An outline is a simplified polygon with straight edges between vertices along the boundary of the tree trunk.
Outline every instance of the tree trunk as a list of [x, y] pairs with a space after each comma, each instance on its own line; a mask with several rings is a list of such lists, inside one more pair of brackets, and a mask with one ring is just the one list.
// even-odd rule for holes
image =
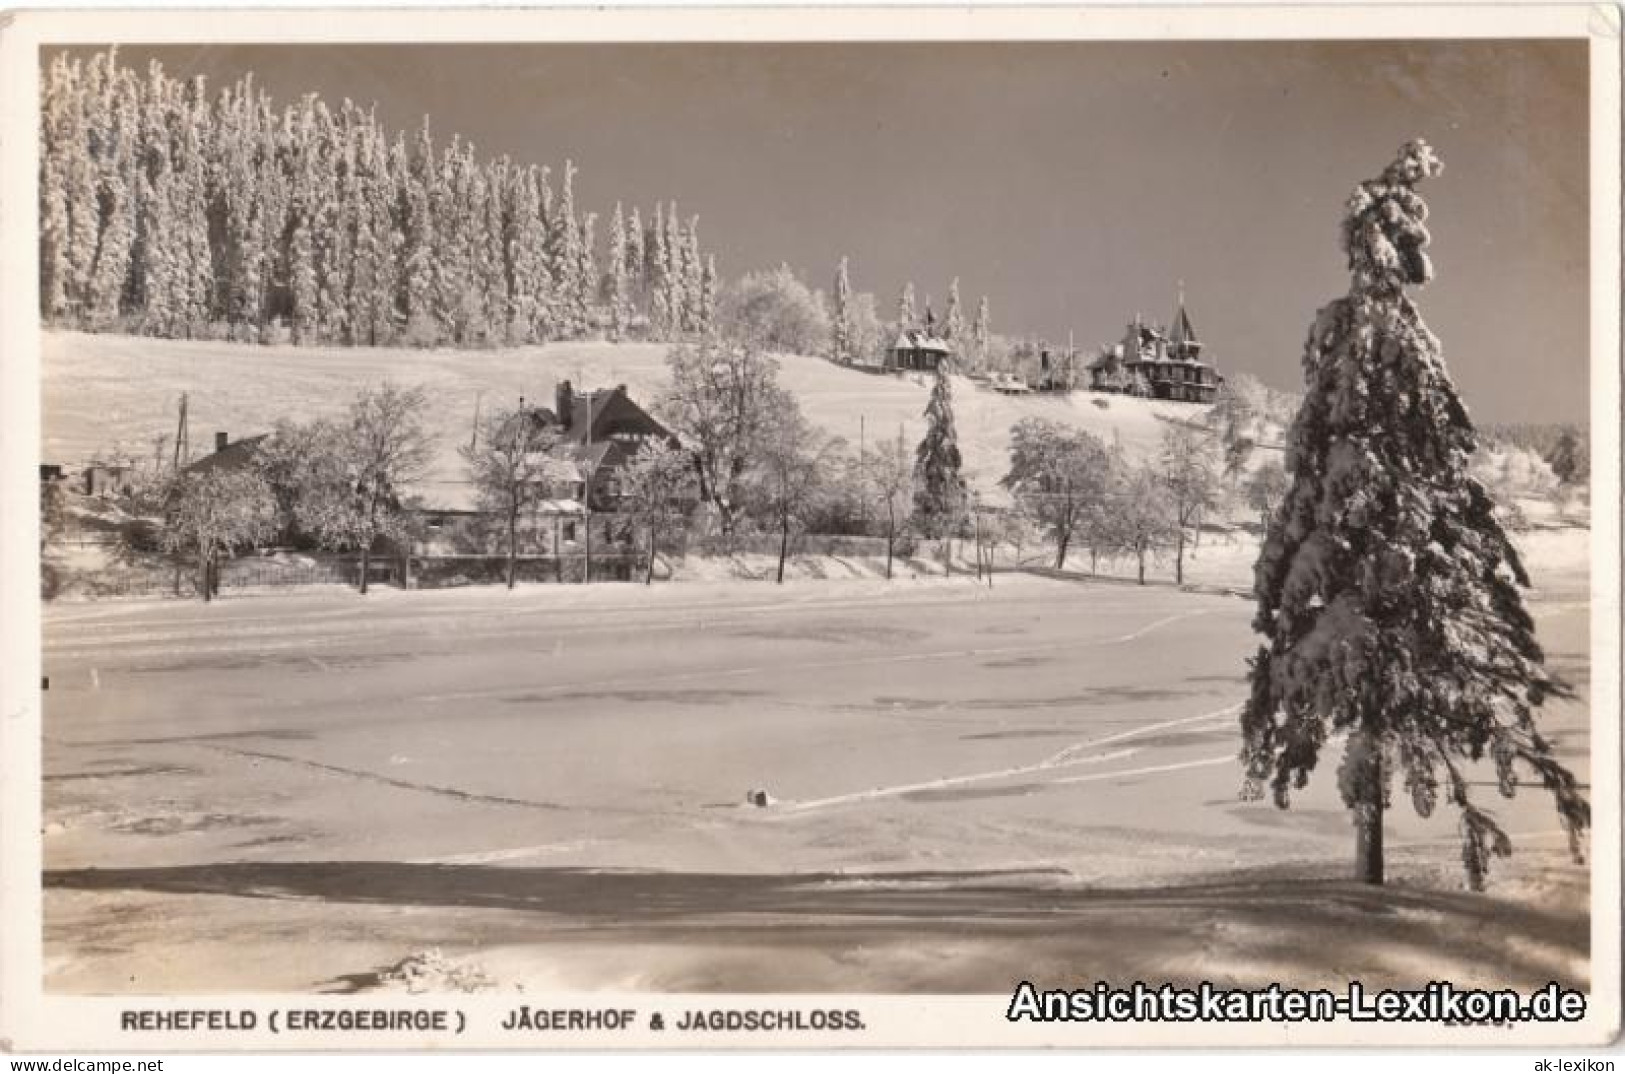
[[360, 582], [359, 589], [361, 594], [365, 595], [368, 591], [368, 585], [370, 570], [370, 556], [371, 542], [369, 541], [362, 546], [360, 562]]
[[562, 584], [562, 558], [563, 554], [562, 543], [562, 525], [560, 517], [555, 514], [553, 550], [553, 555], [555, 566], [555, 579], [556, 583]]
[[886, 541], [886, 571], [885, 576], [888, 581], [892, 579], [893, 575], [893, 553], [895, 533], [895, 525], [888, 526]]
[[1145, 585], [1145, 551], [1142, 549], [1137, 551], [1138, 567], [1138, 584]]
[[1185, 547], [1185, 536], [1184, 531], [1182, 528], [1179, 533], [1177, 541], [1176, 562], [1176, 585], [1183, 585], [1183, 555]]
[[655, 524], [651, 522], [649, 529], [649, 549], [645, 585], [652, 585], [652, 578], [656, 553], [658, 532]]
[[590, 485], [585, 492], [585, 511], [583, 517], [584, 533], [584, 561], [583, 584], [591, 582], [592, 558], [592, 513], [590, 505], [591, 491]]
[[789, 520], [785, 518], [781, 530], [781, 544], [778, 562], [777, 583], [782, 584], [784, 577], [784, 571], [787, 554], [789, 527]]
[[507, 588], [511, 589], [515, 588], [516, 580], [517, 558], [517, 505], [511, 505], [508, 517], [508, 531]]
[[1059, 571], [1063, 569], [1069, 546], [1069, 535], [1064, 533], [1059, 537], [1055, 569]]
[[212, 598], [212, 594], [208, 574], [208, 555], [200, 549], [198, 561], [199, 587], [203, 601], [208, 603]]
[[1367, 777], [1360, 782], [1364, 799], [1355, 808], [1356, 838], [1355, 879], [1367, 884], [1383, 885], [1385, 881], [1383, 777], [1381, 752], [1373, 748]]

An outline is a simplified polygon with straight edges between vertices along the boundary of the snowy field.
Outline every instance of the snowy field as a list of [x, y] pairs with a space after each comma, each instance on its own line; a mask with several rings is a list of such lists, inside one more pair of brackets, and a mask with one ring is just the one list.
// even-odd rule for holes
[[[337, 415], [360, 388], [387, 380], [425, 387], [431, 399], [430, 427], [439, 437], [439, 455], [425, 482], [426, 492], [439, 483], [466, 480], [466, 467], [455, 449], [469, 438], [476, 407], [513, 407], [519, 398], [552, 407], [556, 381], [568, 378], [579, 391], [626, 384], [634, 401], [651, 406], [666, 383], [665, 345], [588, 342], [480, 351], [256, 346], [49, 331], [42, 334], [43, 460], [76, 465], [99, 453], [124, 452], [144, 461], [153, 458], [153, 437], [174, 434], [179, 394], [187, 391], [194, 458], [212, 450], [214, 431], [227, 431], [234, 440], [268, 431], [278, 419]], [[1040, 416], [1087, 429], [1137, 455], [1151, 453], [1167, 424], [1158, 417], [1187, 420], [1201, 408], [1084, 392], [1062, 397], [1008, 397], [954, 377], [955, 415], [967, 478], [993, 500], [1003, 497], [995, 485], [1008, 468], [1009, 429], [1023, 417]], [[929, 378], [873, 375], [837, 366], [819, 357], [781, 356], [780, 378], [815, 424], [857, 447], [861, 437], [870, 447], [903, 431], [911, 450], [924, 434]]]
[[[1075, 986], [1085, 979], [1419, 985], [1433, 979], [1524, 988], [1588, 980], [1587, 874], [1569, 863], [1549, 800], [1529, 789], [1509, 804], [1480, 786], [1519, 848], [1481, 896], [1462, 891], [1453, 816], [1418, 821], [1399, 794], [1390, 820], [1391, 886], [1382, 892], [1347, 882], [1353, 831], [1335, 796], [1333, 758], [1290, 812], [1238, 799], [1237, 727], [1252, 604], [1233, 597], [1001, 574], [991, 591], [961, 578], [577, 587], [241, 596], [215, 603], [111, 602], [45, 608], [45, 984], [61, 992], [355, 990], [379, 987], [383, 969], [432, 948], [497, 989], [1006, 992], [1020, 979]], [[1552, 664], [1584, 690], [1589, 669], [1584, 574], [1550, 575], [1534, 609]], [[1567, 764], [1588, 772], [1586, 706], [1556, 704], [1546, 724]], [[767, 809], [743, 804], [753, 787], [773, 796]]]

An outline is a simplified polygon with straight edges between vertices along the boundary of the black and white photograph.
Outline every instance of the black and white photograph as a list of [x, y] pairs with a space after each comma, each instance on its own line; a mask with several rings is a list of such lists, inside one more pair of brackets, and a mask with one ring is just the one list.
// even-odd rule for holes
[[[254, 20], [19, 23], [4, 31], [31, 70], [6, 75], [5, 363], [8, 477], [5, 900], [13, 993], [7, 1035], [115, 1048], [377, 1047], [444, 1033], [447, 1047], [845, 1047], [1299, 1040], [1604, 1044], [1619, 1031], [1618, 10], [1559, 5], [1506, 31], [1472, 6], [1426, 21], [1299, 12], [1296, 33], [1176, 7], [1155, 22], [1099, 11], [783, 11], [730, 30], [676, 10], [641, 24], [604, 12], [460, 23], [453, 40], [356, 12], [331, 35]], [[1279, 1006], [1280, 992], [1345, 1000], [1324, 1020]], [[33, 1015], [80, 1005], [103, 1013], [72, 1026]], [[373, 1034], [321, 1036], [316, 1011]]]

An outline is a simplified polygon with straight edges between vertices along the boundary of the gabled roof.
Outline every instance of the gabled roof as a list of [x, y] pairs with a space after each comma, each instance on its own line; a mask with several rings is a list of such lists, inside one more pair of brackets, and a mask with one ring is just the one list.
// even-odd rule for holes
[[892, 350], [923, 350], [947, 354], [951, 353], [951, 348], [947, 342], [922, 330], [910, 329], [901, 332], [893, 346]]
[[[609, 439], [618, 432], [630, 427], [642, 435], [667, 439], [675, 443], [675, 438], [663, 425], [629, 397], [623, 386], [589, 392], [571, 392], [569, 426], [560, 430], [562, 443], [583, 444]], [[545, 427], [559, 425], [560, 417], [552, 409], [536, 407], [529, 410], [533, 422]]]
[[229, 443], [224, 448], [191, 463], [183, 469], [183, 473], [195, 473], [200, 474], [218, 471], [230, 472], [246, 467], [253, 461], [261, 445], [270, 434], [261, 434]]

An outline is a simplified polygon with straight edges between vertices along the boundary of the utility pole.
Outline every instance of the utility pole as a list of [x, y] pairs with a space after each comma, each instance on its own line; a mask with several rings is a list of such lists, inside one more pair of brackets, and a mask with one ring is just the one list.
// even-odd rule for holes
[[860, 424], [859, 436], [860, 450], [858, 461], [859, 465], [859, 492], [860, 524], [866, 528], [867, 518], [867, 501], [865, 442], [865, 416], [860, 414], [859, 420]]
[[973, 493], [972, 508], [976, 554], [976, 566], [978, 583], [983, 579], [983, 565], [981, 519], [981, 513], [979, 495]]
[[584, 500], [583, 504], [584, 514], [584, 584], [590, 582], [592, 559], [592, 481], [595, 470], [591, 463], [592, 430], [594, 415], [594, 397], [596, 393], [589, 391], [587, 395], [587, 415], [585, 464], [587, 468], [583, 476]]
[[189, 461], [188, 400], [188, 393], [182, 392], [180, 396], [178, 410], [178, 424], [174, 450], [173, 470], [178, 473], [183, 465]]
[[[189, 439], [187, 411], [188, 407], [188, 394], [182, 391], [178, 406], [178, 423], [173, 458], [172, 475], [178, 480], [183, 465], [189, 461]], [[173, 588], [176, 596], [180, 596], [182, 572], [181, 555], [177, 550], [175, 558], [175, 566], [173, 580]]]
[[[988, 588], [993, 588], [993, 543], [987, 541], [985, 554], [988, 559]], [[981, 495], [978, 491], [977, 498], [977, 545], [981, 544], [981, 505]]]

